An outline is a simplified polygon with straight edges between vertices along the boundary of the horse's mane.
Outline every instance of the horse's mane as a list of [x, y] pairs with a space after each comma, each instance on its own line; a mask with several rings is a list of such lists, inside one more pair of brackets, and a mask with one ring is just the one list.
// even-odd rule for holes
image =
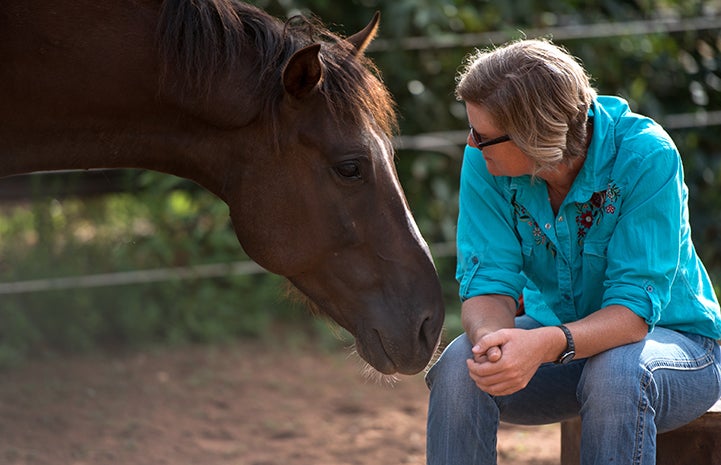
[[161, 85], [168, 85], [171, 76], [181, 76], [183, 90], [195, 93], [208, 93], [212, 91], [212, 83], [234, 69], [246, 47], [251, 47], [260, 58], [257, 68], [257, 95], [262, 95], [272, 115], [276, 115], [282, 91], [281, 73], [284, 65], [294, 52], [307, 45], [321, 42], [321, 57], [326, 69], [321, 88], [329, 110], [335, 114], [358, 119], [370, 115], [387, 135], [396, 130], [396, 116], [393, 100], [380, 79], [378, 70], [371, 60], [362, 55], [357, 56], [349, 43], [327, 29], [318, 20], [298, 17], [292, 18], [285, 23], [255, 7], [236, 0], [164, 0], [161, 8], [157, 39], [161, 60]]

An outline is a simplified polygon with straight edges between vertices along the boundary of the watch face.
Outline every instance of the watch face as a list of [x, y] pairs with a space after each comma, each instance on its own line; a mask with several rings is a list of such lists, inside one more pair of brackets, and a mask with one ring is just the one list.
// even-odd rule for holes
[[561, 355], [559, 359], [559, 363], [564, 364], [566, 364], [573, 360], [575, 356], [575, 351], [568, 351]]

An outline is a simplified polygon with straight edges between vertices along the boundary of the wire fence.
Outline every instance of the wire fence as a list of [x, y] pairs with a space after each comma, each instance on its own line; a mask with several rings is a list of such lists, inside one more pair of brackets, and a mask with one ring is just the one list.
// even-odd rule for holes
[[[35, 279], [0, 283], [0, 295], [23, 294], [39, 292], [141, 284], [183, 280], [193, 280], [269, 273], [263, 267], [249, 260], [198, 265], [193, 266], [160, 268], [73, 276], [68, 277]], [[431, 246], [433, 256], [437, 258], [455, 256], [455, 242], [450, 242], [435, 244]]]
[[412, 37], [393, 39], [376, 38], [369, 47], [369, 52], [381, 52], [400, 49], [408, 51], [417, 50], [442, 49], [462, 47], [483, 47], [504, 42], [519, 37], [548, 37], [556, 41], [564, 41], [666, 33], [686, 32], [721, 29], [721, 16], [715, 11], [705, 16], [685, 18], [663, 18], [622, 22], [586, 24], [577, 24], [562, 26], [538, 28], [525, 28], [507, 27], [503, 30], [475, 33], [449, 33], [430, 36]]

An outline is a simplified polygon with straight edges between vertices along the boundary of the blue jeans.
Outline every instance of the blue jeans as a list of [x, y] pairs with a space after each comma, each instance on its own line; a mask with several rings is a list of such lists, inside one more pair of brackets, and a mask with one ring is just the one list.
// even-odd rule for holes
[[[712, 339], [656, 327], [643, 341], [615, 348], [586, 359], [575, 360], [567, 365], [549, 363], [541, 365], [527, 387], [511, 395], [494, 397], [480, 390], [469, 377], [465, 360], [471, 358], [471, 344], [464, 333], [448, 346], [426, 377], [430, 392], [427, 432], [427, 465], [496, 465], [496, 438], [499, 421], [530, 425], [554, 423], [580, 415], [582, 421], [581, 464], [655, 465], [656, 434], [677, 428], [699, 417], [721, 397], [721, 356], [719, 345]], [[538, 323], [526, 316], [516, 318], [516, 327], [527, 329], [538, 327]]]

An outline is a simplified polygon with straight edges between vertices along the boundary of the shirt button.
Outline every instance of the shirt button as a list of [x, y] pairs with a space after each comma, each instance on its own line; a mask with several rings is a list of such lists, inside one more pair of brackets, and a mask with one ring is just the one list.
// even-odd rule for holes
[[551, 224], [549, 223], [547, 223], [544, 225], [545, 229], [549, 230], [551, 228]]
[[479, 261], [479, 259], [475, 256], [473, 257], [472, 258], [472, 262], [473, 264], [477, 264]]
[[564, 217], [562, 216], [561, 215], [558, 219], [559, 222], [563, 222], [564, 221]]

